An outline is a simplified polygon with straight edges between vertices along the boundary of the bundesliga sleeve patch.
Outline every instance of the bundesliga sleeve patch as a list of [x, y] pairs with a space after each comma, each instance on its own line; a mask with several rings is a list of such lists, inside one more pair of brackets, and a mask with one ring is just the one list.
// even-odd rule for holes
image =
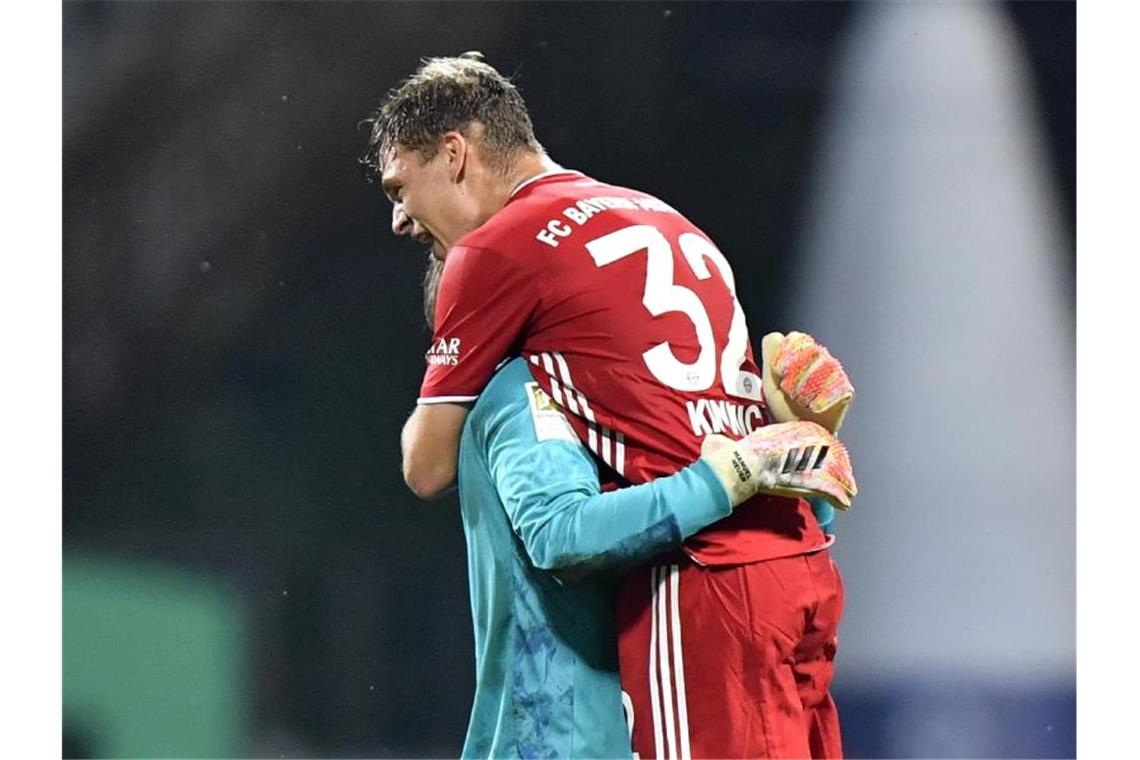
[[530, 409], [535, 430], [536, 439], [541, 442], [547, 440], [565, 440], [577, 443], [578, 438], [562, 410], [542, 389], [537, 382], [527, 382], [525, 386]]

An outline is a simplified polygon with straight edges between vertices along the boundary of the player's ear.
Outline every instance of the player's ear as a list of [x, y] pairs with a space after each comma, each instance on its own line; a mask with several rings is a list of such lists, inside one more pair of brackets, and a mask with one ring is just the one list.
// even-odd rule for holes
[[457, 131], [449, 131], [443, 136], [441, 148], [443, 152], [450, 179], [455, 182], [461, 179], [465, 170], [468, 150], [470, 146], [463, 134]]

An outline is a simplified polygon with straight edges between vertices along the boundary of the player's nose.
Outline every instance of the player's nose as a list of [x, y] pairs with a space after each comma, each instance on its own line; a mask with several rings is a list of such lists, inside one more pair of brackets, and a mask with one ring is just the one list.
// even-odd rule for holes
[[393, 208], [391, 225], [393, 233], [397, 236], [402, 236], [411, 233], [414, 225], [413, 221], [408, 215], [401, 204], [397, 204]]

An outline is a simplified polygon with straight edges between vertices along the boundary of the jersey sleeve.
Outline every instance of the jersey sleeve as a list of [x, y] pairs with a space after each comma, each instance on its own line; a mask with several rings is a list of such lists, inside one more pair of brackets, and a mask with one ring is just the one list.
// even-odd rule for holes
[[835, 525], [834, 525], [836, 510], [831, 504], [822, 498], [818, 497], [808, 497], [807, 500], [817, 521], [822, 532], [826, 535], [834, 535], [835, 531]]
[[427, 365], [418, 400], [422, 404], [472, 401], [478, 396], [499, 365], [518, 349], [530, 318], [539, 302], [539, 283], [516, 261], [489, 249], [457, 246], [451, 249], [441, 277], [437, 298], [433, 341], [425, 357]]
[[[708, 525], [732, 513], [727, 493], [709, 466], [701, 461], [672, 475], [638, 486], [602, 493], [599, 486], [597, 466], [584, 446], [574, 437], [565, 421], [567, 435], [539, 438], [539, 423], [529, 400], [512, 399], [490, 425], [483, 443], [493, 482], [513, 528], [536, 567], [553, 571], [558, 579], [569, 583], [600, 572], [628, 568], [664, 551], [679, 547], [682, 541]], [[538, 389], [535, 383], [517, 385], [523, 396]]]

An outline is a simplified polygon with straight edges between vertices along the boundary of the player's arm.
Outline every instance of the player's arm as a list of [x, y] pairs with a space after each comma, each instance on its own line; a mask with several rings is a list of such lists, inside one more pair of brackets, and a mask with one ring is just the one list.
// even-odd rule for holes
[[516, 345], [537, 302], [536, 285], [527, 282], [527, 274], [508, 259], [491, 250], [458, 246], [451, 249], [441, 277], [437, 295], [434, 335], [418, 402], [401, 433], [402, 469], [406, 484], [421, 498], [434, 499], [450, 491], [455, 486], [459, 441], [467, 411], [496, 369]]
[[401, 436], [403, 476], [408, 487], [419, 497], [425, 499], [435, 499], [449, 492], [455, 484], [457, 467], [458, 444], [463, 425], [468, 412], [469, 405], [454, 403], [418, 404], [405, 424]]
[[807, 500], [812, 509], [813, 514], [822, 532], [826, 535], [834, 535], [835, 531], [835, 521], [836, 511], [834, 507], [825, 500], [819, 497], [808, 497]]
[[[786, 335], [775, 331], [764, 336], [761, 346], [763, 363], [762, 380], [764, 395], [769, 411], [777, 422], [807, 420], [815, 422], [833, 433], [838, 432], [855, 391], [842, 366], [827, 349], [805, 333], [793, 332]], [[808, 499], [820, 528], [827, 534], [834, 533], [835, 509], [823, 499], [812, 497]]]
[[[597, 465], [566, 423], [564, 435], [550, 434], [551, 425], [543, 426], [545, 440], [539, 440], [536, 413], [525, 396], [502, 406], [483, 443], [496, 487], [513, 526], [536, 566], [556, 571], [563, 580], [635, 564], [678, 545], [694, 533], [731, 513], [733, 506], [745, 502], [760, 490], [783, 495], [825, 489], [829, 498], [848, 499], [854, 488], [853, 480], [838, 487], [822, 478], [850, 478], [850, 467], [841, 445], [813, 423], [767, 426], [738, 443], [723, 439], [708, 447], [697, 462], [675, 474], [644, 484], [606, 493], [599, 491]], [[825, 468], [821, 444], [834, 450]], [[814, 446], [810, 461], [802, 456]]]
[[483, 442], [493, 480], [513, 528], [536, 567], [553, 571], [563, 581], [580, 579], [593, 573], [635, 565], [671, 548], [709, 524], [732, 513], [728, 495], [707, 465], [697, 464], [674, 475], [645, 484], [602, 494], [595, 462], [567, 425], [563, 437], [538, 441], [529, 402], [516, 400], [499, 411]]

